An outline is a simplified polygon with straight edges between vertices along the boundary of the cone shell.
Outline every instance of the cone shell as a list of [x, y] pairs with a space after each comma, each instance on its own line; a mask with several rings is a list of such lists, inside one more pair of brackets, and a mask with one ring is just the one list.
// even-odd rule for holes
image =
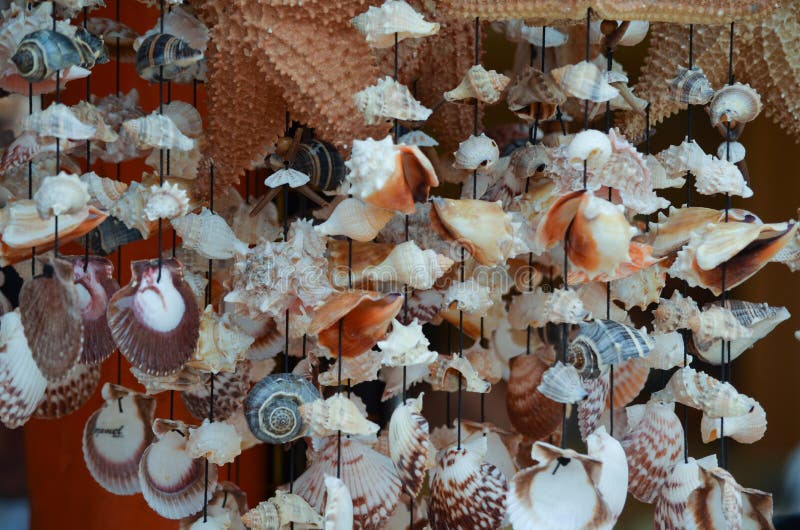
[[421, 413], [423, 393], [416, 398], [409, 399], [395, 410], [390, 421], [389, 430], [389, 450], [391, 458], [399, 475], [404, 491], [413, 498], [418, 495], [422, 487], [432, 448], [428, 422]]
[[759, 403], [755, 403], [753, 409], [746, 414], [740, 416], [716, 418], [703, 413], [700, 426], [702, 439], [705, 444], [718, 439], [723, 435], [732, 438], [740, 443], [754, 443], [763, 438], [767, 427], [767, 420], [765, 411]]
[[460, 448], [451, 447], [442, 454], [431, 476], [431, 494], [428, 514], [432, 530], [465, 530], [479, 528], [500, 528], [505, 517], [508, 485], [502, 474], [494, 465], [482, 461], [486, 451], [486, 441], [482, 438], [477, 441], [477, 450], [469, 449], [465, 446]]
[[19, 309], [0, 315], [0, 420], [6, 428], [12, 429], [23, 425], [35, 411], [45, 392], [47, 381], [35, 363], [22, 327]]
[[64, 378], [57, 382], [49, 382], [45, 394], [34, 415], [38, 418], [55, 419], [68, 415], [82, 407], [91, 397], [98, 388], [101, 374], [100, 365], [87, 366], [79, 362], [70, 370]]
[[582, 61], [574, 65], [569, 65], [554, 69], [550, 73], [563, 91], [570, 96], [580, 99], [592, 101], [596, 103], [610, 101], [619, 95], [619, 91], [608, 83], [606, 74], [599, 69], [595, 64], [587, 61]]
[[83, 344], [80, 362], [84, 364], [95, 364], [100, 363], [109, 357], [116, 348], [106, 318], [107, 309], [109, 301], [120, 287], [113, 275], [114, 271], [112, 263], [108, 259], [96, 256], [90, 256], [87, 263], [83, 256], [73, 256], [68, 258], [73, 262], [73, 280], [78, 290], [83, 327]]
[[364, 117], [367, 125], [375, 125], [390, 119], [396, 119], [407, 122], [422, 121], [426, 120], [432, 112], [413, 97], [407, 87], [388, 76], [378, 80], [377, 84], [366, 88], [353, 96], [355, 106]]
[[322, 235], [332, 236], [343, 235], [360, 242], [372, 241], [394, 215], [395, 212], [370, 205], [355, 198], [346, 198], [338, 204], [328, 219], [324, 223], [315, 226], [315, 230]]
[[352, 19], [353, 26], [366, 38], [366, 42], [372, 47], [379, 48], [388, 48], [407, 38], [418, 38], [438, 34], [440, 24], [425, 21], [422, 15], [414, 10], [406, 1], [388, 0], [379, 7], [371, 5], [368, 10]]
[[454, 261], [445, 256], [441, 255], [430, 249], [421, 250], [413, 240], [397, 245], [384, 260], [375, 266], [367, 267], [363, 272], [363, 276], [369, 279], [394, 284], [405, 284], [414, 289], [428, 289], [432, 288], [436, 280], [442, 277], [452, 266]]
[[346, 484], [341, 479], [331, 476], [325, 476], [324, 480], [326, 489], [325, 506], [323, 516], [324, 520], [323, 527], [324, 530], [351, 530], [353, 527], [353, 502]]
[[[216, 421], [224, 421], [235, 412], [241, 409], [252, 382], [248, 374], [251, 364], [246, 361], [238, 363], [234, 373], [219, 373], [214, 376], [215, 384], [213, 395], [214, 401], [214, 417]], [[184, 405], [189, 413], [196, 419], [201, 420], [209, 417], [210, 411], [210, 386], [211, 374], [202, 374], [203, 380], [202, 384], [194, 386], [190, 389], [182, 391], [181, 395]]]
[[247, 254], [248, 245], [237, 238], [230, 227], [223, 218], [204, 207], [199, 214], [189, 214], [171, 220], [171, 224], [183, 241], [184, 247], [191, 249], [207, 259], [229, 259], [238, 254]]
[[[186, 451], [187, 433], [176, 428], [160, 434], [158, 440], [146, 448], [140, 460], [138, 472], [142, 493], [149, 506], [162, 517], [169, 519], [179, 519], [193, 514], [202, 509], [205, 485], [205, 463], [203, 459], [192, 459]], [[217, 468], [213, 465], [208, 465], [208, 491], [213, 493], [217, 484]]]
[[141, 491], [138, 473], [140, 459], [146, 448], [150, 445], [154, 438], [151, 426], [156, 405], [155, 399], [132, 391], [123, 387], [106, 383], [101, 391], [106, 403], [88, 419], [83, 431], [83, 454], [88, 469], [93, 478], [106, 490], [117, 495], [130, 495]]
[[730, 383], [719, 381], [708, 375], [687, 366], [674, 373], [664, 389], [653, 394], [653, 398], [665, 401], [674, 401], [701, 410], [712, 417], [740, 416], [749, 413], [755, 405], [755, 401], [751, 398], [738, 392]]
[[562, 406], [544, 396], [537, 389], [542, 377], [548, 366], [535, 355], [521, 355], [511, 359], [506, 403], [509, 419], [516, 430], [526, 436], [534, 440], [543, 438], [557, 429], [561, 422]]
[[143, 260], [131, 262], [132, 278], [130, 283], [118, 291], [111, 299], [108, 310], [108, 322], [113, 337], [122, 354], [138, 369], [148, 374], [157, 376], [170, 374], [180, 370], [193, 353], [198, 339], [199, 327], [199, 311], [193, 293], [183, 278], [182, 265], [175, 258], [163, 260], [159, 277], [159, 260]]
[[510, 82], [510, 78], [493, 70], [488, 71], [481, 65], [474, 65], [468, 71], [458, 86], [452, 90], [444, 93], [444, 99], [449, 102], [456, 102], [469, 104], [476, 99], [484, 103], [493, 104], [499, 101], [504, 90]]
[[293, 374], [274, 374], [266, 377], [254, 385], [250, 391], [245, 402], [245, 413], [250, 431], [261, 441], [278, 444], [286, 443], [305, 435], [309, 427], [304, 421], [300, 409], [302, 405], [310, 403], [319, 398], [320, 394], [314, 386], [303, 378]]
[[430, 218], [434, 229], [444, 238], [455, 242], [464, 247], [480, 264], [492, 266], [503, 262], [511, 256], [514, 241], [511, 216], [503, 211], [501, 201], [493, 202], [467, 199], [457, 200], [436, 197], [432, 199], [433, 206], [430, 212]]
[[[382, 530], [398, 503], [401, 487], [400, 481], [389, 458], [377, 452], [355, 439], [343, 437], [341, 443], [341, 479], [347, 487], [353, 500], [354, 530]], [[325, 492], [325, 477], [337, 475], [337, 437], [330, 437], [323, 440], [321, 450], [315, 451], [313, 462], [294, 483], [294, 491], [307, 500], [315, 510], [321, 511]]]
[[379, 427], [365, 418], [354, 402], [343, 394], [338, 393], [326, 399], [319, 399], [300, 405], [300, 411], [304, 424], [308, 426], [310, 435], [318, 437], [330, 436], [340, 431], [345, 434], [352, 435], [368, 435], [377, 433]]
[[318, 344], [337, 356], [341, 325], [341, 356], [346, 357], [355, 357], [367, 351], [386, 336], [389, 324], [399, 311], [403, 303], [402, 295], [395, 293], [385, 295], [376, 292], [355, 290], [341, 292], [333, 295], [320, 307], [316, 310], [307, 333], [317, 336]]
[[708, 79], [700, 68], [694, 67], [690, 69], [679, 66], [676, 77], [668, 81], [669, 89], [669, 96], [671, 100], [681, 103], [695, 105], [704, 105], [709, 102], [714, 95], [714, 91]]
[[20, 292], [20, 316], [34, 359], [45, 377], [51, 382], [56, 382], [65, 377], [80, 357], [83, 340], [83, 325], [80, 312], [79, 292], [72, 280], [72, 264], [66, 260], [48, 257], [45, 260], [43, 274], [24, 283]]
[[629, 492], [637, 499], [646, 503], [654, 503], [672, 467], [678, 462], [683, 450], [683, 430], [680, 419], [675, 413], [673, 404], [651, 401], [645, 405], [634, 405], [626, 408], [628, 429], [622, 441], [622, 445], [628, 459], [629, 479]]

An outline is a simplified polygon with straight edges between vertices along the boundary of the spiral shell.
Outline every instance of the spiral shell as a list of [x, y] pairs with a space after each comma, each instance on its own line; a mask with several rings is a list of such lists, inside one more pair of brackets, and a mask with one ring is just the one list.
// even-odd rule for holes
[[404, 490], [413, 497], [417, 496], [421, 490], [433, 447], [430, 440], [430, 435], [428, 422], [421, 413], [422, 407], [422, 398], [424, 394], [420, 394], [416, 399], [409, 399], [395, 410], [390, 421], [389, 430], [389, 448], [390, 456], [397, 470]]
[[545, 396], [558, 403], [575, 403], [586, 398], [588, 394], [582, 383], [580, 376], [574, 366], [562, 363], [559, 360], [555, 365], [546, 370], [542, 376], [541, 382], [536, 389]]
[[432, 111], [424, 106], [412, 96], [408, 88], [388, 76], [378, 80], [377, 84], [366, 88], [353, 96], [355, 106], [364, 117], [367, 125], [375, 125], [389, 119], [396, 119], [404, 121], [424, 121], [431, 115]]
[[59, 216], [65, 214], [74, 214], [84, 211], [91, 197], [88, 192], [88, 186], [76, 176], [61, 171], [58, 175], [44, 178], [40, 187], [34, 195], [39, 216], [43, 219], [53, 216]]
[[619, 95], [619, 91], [608, 83], [606, 73], [601, 71], [593, 62], [582, 61], [574, 65], [569, 65], [554, 69], [550, 73], [565, 93], [573, 97], [598, 103], [612, 100]]
[[154, 33], [144, 39], [138, 46], [136, 50], [136, 69], [138, 74], [145, 79], [152, 82], [164, 81], [176, 78], [186, 68], [200, 61], [203, 57], [203, 52], [193, 48], [187, 42], [176, 36], [164, 33]]
[[707, 414], [703, 414], [700, 425], [703, 443], [708, 443], [724, 436], [729, 437], [740, 443], [754, 443], [763, 438], [767, 428], [767, 421], [766, 414], [762, 406], [757, 401], [751, 411], [745, 415], [721, 418], [713, 417]]
[[761, 98], [757, 91], [746, 84], [736, 83], [731, 85], [727, 85], [716, 92], [709, 106], [712, 125], [728, 123], [732, 125], [747, 123], [755, 119], [760, 112], [762, 107]]
[[352, 25], [366, 38], [366, 42], [372, 47], [379, 48], [388, 48], [407, 38], [419, 38], [434, 35], [439, 31], [440, 24], [425, 21], [422, 15], [414, 10], [407, 2], [399, 0], [388, 0], [379, 7], [371, 5], [368, 10], [352, 19]]
[[565, 154], [569, 163], [574, 167], [582, 169], [585, 162], [587, 169], [600, 169], [605, 165], [612, 153], [612, 147], [608, 135], [596, 130], [588, 130], [577, 133], [567, 145]]
[[510, 78], [493, 70], [488, 71], [481, 65], [474, 65], [468, 71], [458, 86], [452, 90], [444, 93], [444, 99], [447, 101], [469, 104], [476, 99], [484, 103], [491, 104], [496, 103], [500, 98], [503, 91], [510, 82]]
[[245, 400], [245, 413], [251, 432], [260, 440], [270, 443], [279, 444], [286, 443], [305, 435], [308, 426], [303, 420], [300, 407], [321, 397], [313, 385], [303, 378], [292, 374], [274, 374], [266, 377], [253, 386]]
[[454, 262], [448, 257], [441, 255], [430, 249], [421, 250], [413, 240], [397, 245], [384, 260], [377, 265], [368, 267], [363, 272], [363, 276], [368, 279], [396, 284], [405, 284], [415, 289], [430, 289], [438, 279], [442, 277], [452, 266]]
[[57, 71], [65, 69], [71, 66], [79, 66], [90, 69], [94, 64], [108, 62], [108, 57], [102, 39], [78, 27], [73, 38], [49, 29], [39, 30], [25, 35], [11, 59], [16, 66], [21, 76], [31, 83], [42, 81]]
[[165, 181], [161, 186], [155, 185], [151, 186], [148, 193], [144, 209], [144, 214], [148, 221], [155, 221], [159, 219], [171, 219], [183, 216], [187, 214], [189, 210], [189, 199], [185, 190], [176, 184], [171, 184]]
[[474, 170], [478, 169], [479, 167], [490, 168], [496, 164], [499, 158], [499, 148], [494, 140], [493, 140], [483, 133], [479, 136], [472, 135], [467, 139], [460, 143], [458, 149], [454, 154], [454, 167], [459, 169]]
[[308, 429], [310, 435], [318, 437], [330, 436], [340, 431], [345, 434], [352, 435], [369, 435], [377, 433], [379, 426], [367, 420], [354, 402], [343, 394], [338, 393], [326, 399], [319, 399], [306, 403], [301, 404], [299, 408], [303, 423]]
[[690, 69], [679, 66], [676, 77], [668, 81], [670, 99], [680, 103], [695, 105], [704, 105], [710, 101], [715, 92], [708, 79], [700, 67], [694, 67]]
[[248, 245], [237, 238], [228, 224], [222, 217], [203, 207], [200, 214], [189, 214], [171, 219], [171, 224], [183, 241], [183, 246], [196, 252], [207, 259], [229, 259], [238, 254], [245, 255], [248, 249]]
[[66, 105], [59, 103], [54, 103], [43, 110], [32, 114], [24, 119], [23, 130], [35, 132], [40, 137], [49, 137], [63, 139], [82, 140], [93, 138], [98, 129], [94, 126], [85, 123]]
[[286, 528], [295, 525], [299, 528], [321, 528], [323, 521], [321, 516], [301, 497], [297, 495], [278, 490], [275, 496], [267, 501], [262, 502], [242, 516], [242, 522], [253, 530], [268, 530]]
[[751, 412], [756, 403], [753, 399], [740, 393], [728, 382], [721, 382], [706, 374], [689, 367], [684, 367], [674, 373], [664, 389], [653, 394], [653, 399], [665, 401], [674, 401], [701, 410], [710, 416], [717, 417], [740, 416]]
[[123, 122], [122, 128], [133, 140], [139, 149], [159, 148], [164, 149], [173, 149], [183, 151], [189, 151], [195, 147], [195, 140], [183, 134], [174, 121], [168, 116], [155, 112], [144, 117], [131, 119]]
[[586, 376], [595, 377], [608, 366], [618, 364], [635, 357], [646, 357], [649, 353], [653, 346], [652, 340], [643, 332], [616, 322], [608, 320], [599, 320], [589, 323], [581, 323], [579, 333], [570, 343], [566, 362], [575, 366], [580, 373]]

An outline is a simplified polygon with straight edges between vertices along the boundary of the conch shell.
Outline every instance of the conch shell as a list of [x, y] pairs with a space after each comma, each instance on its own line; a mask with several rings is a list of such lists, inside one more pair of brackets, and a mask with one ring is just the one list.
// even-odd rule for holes
[[370, 6], [368, 10], [352, 19], [353, 26], [366, 37], [366, 42], [371, 46], [377, 48], [388, 48], [407, 38], [418, 38], [434, 35], [439, 32], [440, 24], [425, 21], [423, 16], [412, 8], [407, 2], [400, 0], [387, 0], [380, 7]]
[[430, 218], [434, 228], [441, 236], [462, 246], [482, 265], [496, 265], [511, 257], [514, 241], [513, 229], [510, 215], [503, 211], [502, 201], [492, 202], [468, 199], [457, 200], [437, 197], [432, 199], [433, 206], [430, 213]]
[[377, 84], [366, 88], [353, 96], [356, 108], [363, 114], [367, 125], [374, 125], [389, 119], [396, 119], [404, 121], [424, 121], [431, 115], [432, 111], [424, 106], [412, 96], [407, 87], [387, 76], [378, 80]]
[[491, 104], [495, 103], [500, 100], [503, 91], [510, 82], [510, 78], [493, 70], [488, 71], [481, 65], [475, 65], [470, 68], [461, 82], [456, 88], [444, 93], [444, 99], [451, 102], [470, 103], [476, 99], [484, 103]]
[[343, 235], [360, 242], [372, 241], [395, 214], [393, 211], [373, 206], [356, 198], [346, 198], [339, 203], [325, 222], [314, 227], [319, 234], [331, 236]]

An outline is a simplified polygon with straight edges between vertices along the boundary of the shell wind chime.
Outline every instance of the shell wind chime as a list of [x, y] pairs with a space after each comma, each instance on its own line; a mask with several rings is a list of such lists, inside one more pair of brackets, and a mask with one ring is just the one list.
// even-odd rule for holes
[[[786, 308], [735, 298], [730, 291], [767, 268], [800, 269], [799, 221], [731, 207], [731, 196], [747, 201], [759, 191], [759, 177], [746, 170], [747, 125], [762, 114], [797, 121], [798, 6], [765, 1], [664, 1], [648, 6], [620, 0], [473, 0], [354, 2], [160, 2], [158, 21], [141, 36], [119, 19], [88, 15], [103, 2], [57, 0], [33, 5], [13, 1], [0, 21], [0, 87], [8, 100], [10, 137], [0, 160], [0, 370], [0, 421], [12, 430], [35, 418], [58, 418], [80, 409], [100, 387], [103, 401], [85, 422], [81, 448], [90, 476], [106, 493], [141, 496], [153, 513], [189, 529], [497, 529], [602, 530], [624, 524], [627, 495], [653, 506], [655, 529], [772, 528], [772, 494], [741, 486], [729, 469], [729, 443], [756, 444], [767, 432], [767, 413], [757, 386], [741, 393], [730, 365], [791, 316]], [[238, 473], [240, 454], [279, 445], [282, 482], [263, 499], [248, 498]], [[93, 94], [88, 79], [103, 75], [105, 62], [132, 63], [139, 87], [123, 92], [118, 67], [114, 94]], [[511, 70], [497, 71], [481, 45], [489, 25], [517, 49]], [[668, 138], [670, 147], [650, 153], [654, 125], [685, 108], [689, 116], [688, 134]], [[650, 44], [642, 76], [632, 83], [615, 49]], [[719, 146], [704, 145], [691, 135], [692, 111], [723, 137]], [[719, 447], [718, 455], [690, 457], [690, 432]], [[126, 244], [149, 240], [150, 258], [130, 260]], [[484, 127], [483, 116], [507, 108], [501, 128]], [[117, 363], [117, 379], [100, 381], [103, 362]], [[139, 92], [158, 88], [159, 104], [148, 109]], [[23, 283], [13, 295], [4, 276], [13, 267]], [[179, 85], [192, 86], [192, 103], [172, 98]], [[87, 78], [86, 96], [73, 104], [70, 90]], [[733, 58], [747, 42], [746, 58], [760, 54], [757, 66]], [[175, 391], [189, 415], [175, 415]], [[445, 410], [445, 424], [433, 425], [434, 410]], [[687, 408], [698, 410], [699, 425], [688, 420]], [[122, 385], [123, 358], [132, 376]], [[155, 408], [168, 398], [169, 416]]]

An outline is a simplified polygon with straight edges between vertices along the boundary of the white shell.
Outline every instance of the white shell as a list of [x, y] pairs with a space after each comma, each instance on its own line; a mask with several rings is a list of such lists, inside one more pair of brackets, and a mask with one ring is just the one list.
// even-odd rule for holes
[[262, 502], [242, 516], [242, 521], [252, 530], [277, 530], [288, 528], [293, 522], [295, 527], [311, 529], [316, 528], [322, 528], [323, 521], [321, 515], [301, 497], [297, 495], [278, 490], [275, 496], [268, 500]]
[[588, 393], [582, 384], [581, 378], [574, 366], [557, 361], [555, 365], [547, 369], [542, 376], [541, 382], [536, 389], [550, 399], [559, 403], [575, 403], [586, 398]]
[[729, 122], [733, 124], [750, 122], [760, 113], [762, 105], [760, 96], [756, 90], [747, 84], [737, 83], [730, 85], [726, 85], [716, 92], [709, 105], [709, 112], [712, 125]]
[[324, 480], [326, 489], [326, 499], [323, 517], [323, 530], [351, 530], [353, 527], [353, 504], [351, 496], [346, 485], [341, 479], [331, 476], [325, 476]]
[[44, 110], [32, 114], [26, 118], [23, 127], [23, 131], [33, 131], [42, 137], [51, 137], [63, 139], [84, 140], [93, 137], [97, 131], [96, 127], [83, 123], [68, 106], [60, 103], [54, 103]]
[[23, 330], [18, 309], [4, 314], [0, 318], [0, 420], [6, 428], [12, 429], [23, 425], [35, 411], [44, 395], [47, 385], [47, 381], [35, 363]]
[[582, 61], [574, 65], [568, 65], [554, 69], [550, 73], [565, 93], [578, 99], [589, 100], [597, 103], [609, 101], [619, 95], [619, 91], [608, 83], [606, 76], [593, 62]]
[[387, 0], [380, 7], [372, 6], [365, 12], [353, 18], [352, 25], [365, 37], [368, 44], [376, 48], [385, 48], [392, 47], [395, 43], [395, 37], [398, 43], [407, 38], [418, 38], [436, 34], [439, 30], [439, 24], [425, 21], [423, 15], [415, 11], [409, 4], [402, 0]]
[[339, 203], [325, 222], [313, 228], [319, 233], [327, 236], [343, 235], [360, 242], [372, 241], [394, 215], [395, 212], [376, 207], [355, 198], [346, 198]]
[[434, 147], [439, 145], [435, 139], [424, 132], [420, 130], [413, 130], [404, 134], [398, 138], [398, 144], [414, 145], [420, 147]]
[[467, 139], [461, 142], [458, 149], [454, 154], [455, 160], [453, 166], [458, 169], [475, 170], [481, 167], [490, 168], [496, 164], [499, 158], [499, 148], [496, 142], [483, 133], [479, 136], [472, 135]]
[[670, 299], [660, 299], [660, 303], [654, 312], [654, 326], [656, 330], [664, 333], [684, 329], [689, 329], [689, 319], [700, 311], [695, 301], [689, 296], [686, 297], [682, 296], [679, 290], [675, 290]]
[[424, 106], [414, 98], [406, 86], [388, 76], [378, 80], [377, 84], [366, 88], [353, 96], [355, 106], [364, 117], [367, 125], [374, 125], [389, 119], [396, 119], [404, 121], [424, 121], [431, 115], [432, 111]]
[[731, 341], [750, 337], [752, 333], [749, 329], [741, 324], [729, 309], [717, 305], [713, 305], [694, 315], [689, 318], [689, 327], [693, 331], [696, 344], [702, 349], [700, 345], [711, 342], [717, 339]]
[[161, 186], [153, 185], [149, 188], [144, 208], [144, 215], [150, 221], [155, 221], [159, 219], [171, 219], [185, 215], [189, 212], [190, 205], [186, 190], [175, 184], [164, 182]]
[[619, 517], [623, 510], [627, 496], [628, 476], [628, 465], [626, 455], [622, 446], [617, 440], [607, 433], [605, 427], [601, 426], [587, 436], [586, 442], [588, 456], [601, 460], [602, 466], [597, 487], [608, 507], [614, 520]]
[[461, 311], [479, 316], [484, 316], [488, 313], [494, 302], [491, 297], [491, 291], [489, 287], [482, 285], [472, 277], [463, 282], [458, 281], [451, 283], [444, 295], [443, 306], [450, 307], [453, 302], [456, 302], [456, 308]]
[[195, 251], [202, 256], [208, 259], [229, 259], [238, 254], [245, 255], [248, 250], [248, 245], [238, 239], [223, 218], [204, 207], [199, 214], [189, 214], [171, 220], [172, 226], [183, 241], [184, 246]]
[[241, 439], [234, 426], [223, 422], [211, 422], [206, 418], [199, 427], [190, 429], [186, 449], [187, 453], [194, 458], [206, 458], [211, 464], [222, 465], [233, 462], [241, 452]]
[[488, 71], [480, 64], [471, 67], [466, 74], [458, 86], [452, 90], [444, 93], [444, 99], [447, 101], [455, 101], [475, 99], [488, 104], [493, 104], [500, 100], [503, 91], [510, 82], [510, 78], [493, 70]]
[[385, 340], [378, 341], [377, 345], [381, 352], [381, 364], [388, 366], [403, 366], [420, 364], [427, 365], [435, 361], [438, 357], [437, 352], [428, 350], [429, 342], [423, 332], [422, 326], [416, 317], [407, 326], [402, 324], [396, 318], [392, 322], [392, 330]]
[[153, 148], [172, 149], [187, 151], [195, 148], [195, 141], [182, 133], [176, 124], [167, 115], [161, 115], [156, 112], [144, 117], [125, 121], [121, 126], [133, 139], [139, 149]]
[[255, 338], [238, 325], [231, 317], [231, 313], [226, 313], [220, 316], [213, 310], [213, 305], [209, 304], [205, 309], [200, 319], [200, 328], [197, 346], [192, 359], [186, 364], [190, 367], [207, 371], [214, 373], [235, 371], [237, 362], [243, 360], [250, 346], [255, 342]]
[[380, 353], [374, 350], [370, 350], [356, 357], [344, 357], [340, 360], [338, 359], [332, 364], [328, 371], [319, 374], [318, 381], [322, 386], [338, 386], [339, 382], [338, 374], [339, 370], [338, 363], [343, 361], [342, 370], [342, 381], [348, 381], [352, 384], [357, 384], [361, 382], [376, 380], [378, 371], [381, 369], [381, 357]]
[[122, 182], [98, 176], [94, 171], [81, 175], [80, 179], [88, 185], [88, 191], [92, 199], [92, 204], [102, 209], [107, 210], [111, 208], [115, 202], [121, 198], [128, 185]]
[[577, 168], [582, 169], [585, 161], [587, 169], [595, 169], [604, 166], [610, 157], [612, 149], [608, 135], [596, 130], [586, 130], [576, 134], [569, 143], [566, 148], [566, 153], [569, 163]]
[[711, 195], [719, 193], [728, 193], [746, 198], [751, 197], [753, 193], [746, 183], [740, 170], [732, 163], [705, 153], [693, 139], [692, 141], [685, 141], [678, 146], [672, 146], [656, 155], [664, 167], [669, 177], [676, 176], [683, 176], [689, 170], [695, 177], [695, 187], [700, 194]]
[[429, 426], [427, 421], [421, 413], [423, 393], [416, 398], [408, 399], [393, 412], [389, 427], [389, 450], [390, 456], [397, 470], [405, 491], [415, 497], [423, 486], [423, 481], [434, 451], [430, 439]]
[[512, 42], [525, 42], [537, 46], [542, 46], [542, 38], [544, 35], [544, 47], [558, 47], [565, 43], [568, 39], [567, 35], [552, 27], [534, 26], [527, 26], [522, 19], [511, 19], [513, 20], [495, 21], [492, 22], [492, 28], [503, 33], [508, 40]]
[[[664, 370], [668, 370], [674, 367], [682, 365], [684, 361], [685, 345], [684, 338], [677, 330], [664, 333], [654, 333], [649, 336], [653, 339], [654, 345], [648, 356], [641, 360], [647, 367]], [[687, 365], [691, 363], [692, 357], [686, 356]]]
[[65, 214], [74, 214], [84, 210], [91, 198], [88, 192], [88, 185], [77, 176], [62, 171], [57, 175], [44, 178], [40, 187], [34, 195], [34, 200], [36, 201], [37, 211], [42, 219], [46, 219], [51, 216], [57, 216]]
[[300, 406], [300, 411], [303, 417], [303, 421], [307, 424], [311, 434], [318, 437], [330, 436], [339, 431], [345, 434], [356, 435], [364, 435], [375, 434], [380, 427], [366, 419], [355, 403], [341, 393], [337, 393], [327, 399], [319, 399], [310, 403], [306, 403]]
[[[717, 149], [717, 158], [728, 161], [735, 164], [745, 159], [746, 151], [744, 145], [737, 141], [733, 141], [729, 142], [722, 142]], [[728, 156], [730, 150], [730, 159]]]
[[766, 414], [762, 406], [756, 402], [752, 410], [746, 414], [739, 416], [720, 418], [703, 414], [700, 425], [702, 439], [705, 444], [718, 439], [723, 435], [731, 438], [741, 443], [753, 443], [758, 441], [764, 436], [767, 426]]
[[461, 389], [468, 392], [486, 393], [491, 390], [491, 384], [480, 377], [480, 376], [466, 357], [459, 357], [456, 352], [450, 357], [441, 354], [437, 362], [429, 365], [429, 380], [434, 390], [442, 390], [450, 392], [456, 392], [459, 388], [459, 378], [463, 379]]
[[751, 398], [738, 392], [730, 383], [719, 381], [708, 375], [688, 367], [685, 367], [675, 372], [664, 389], [651, 395], [653, 400], [674, 401], [701, 410], [708, 415], [716, 417], [739, 416], [746, 414], [755, 406], [755, 401]]
[[286, 184], [291, 188], [297, 188], [306, 184], [310, 181], [310, 177], [304, 173], [288, 167], [277, 170], [264, 180], [264, 184], [271, 188], [276, 188]]
[[362, 273], [365, 278], [378, 281], [397, 284], [406, 284], [415, 289], [429, 289], [434, 286], [435, 281], [444, 275], [452, 266], [454, 262], [448, 257], [441, 255], [430, 249], [424, 250], [420, 249], [414, 241], [410, 241], [398, 244], [380, 264], [365, 268]]

